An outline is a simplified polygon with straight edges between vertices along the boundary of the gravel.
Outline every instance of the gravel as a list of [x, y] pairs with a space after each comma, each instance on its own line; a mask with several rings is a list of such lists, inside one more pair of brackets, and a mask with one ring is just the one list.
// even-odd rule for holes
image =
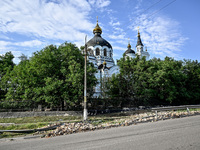
[[172, 111], [169, 111], [165, 112], [161, 112], [155, 113], [149, 112], [151, 113], [145, 113], [128, 116], [127, 118], [117, 119], [116, 119], [113, 121], [108, 122], [104, 123], [100, 123], [97, 125], [93, 125], [96, 123], [91, 121], [85, 122], [67, 123], [63, 123], [58, 127], [54, 130], [46, 132], [38, 132], [38, 134], [42, 134], [41, 138], [47, 138], [64, 135], [77, 133], [82, 132], [98, 130], [102, 129], [106, 129], [116, 127], [126, 126], [133, 125], [140, 123], [149, 122], [153, 122], [157, 121], [162, 120], [177, 118], [185, 117], [189, 116], [198, 115], [200, 114], [200, 111], [176, 112]]

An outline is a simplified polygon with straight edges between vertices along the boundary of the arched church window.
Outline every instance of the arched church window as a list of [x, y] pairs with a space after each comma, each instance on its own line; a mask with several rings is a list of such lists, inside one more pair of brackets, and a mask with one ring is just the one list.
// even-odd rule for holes
[[105, 48], [104, 51], [104, 56], [107, 56], [107, 52]]
[[100, 49], [98, 47], [96, 50], [96, 56], [100, 55]]
[[110, 57], [112, 57], [112, 53], [110, 51]]

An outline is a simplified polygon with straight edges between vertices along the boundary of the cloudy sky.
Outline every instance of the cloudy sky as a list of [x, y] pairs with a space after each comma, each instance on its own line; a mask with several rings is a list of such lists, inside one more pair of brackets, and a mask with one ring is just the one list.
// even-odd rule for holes
[[15, 56], [15, 63], [19, 62], [18, 58], [22, 53], [30, 57], [31, 57], [33, 52], [39, 51], [46, 46], [51, 44], [58, 45], [66, 41], [74, 43], [79, 47], [85, 44], [84, 43], [85, 36], [87, 34], [88, 40], [94, 36], [92, 32], [96, 24], [96, 16], [98, 16], [99, 24], [103, 31], [102, 37], [112, 44], [114, 52], [114, 59], [120, 59], [127, 48], [128, 40], [129, 39], [133, 49], [135, 49], [137, 38], [137, 27], [139, 26], [143, 44], [147, 47], [151, 57], [158, 57], [162, 59], [166, 56], [173, 57], [176, 59], [190, 59], [200, 61], [200, 1], [198, 0], [0, 0], [0, 54], [4, 54], [10, 50]]

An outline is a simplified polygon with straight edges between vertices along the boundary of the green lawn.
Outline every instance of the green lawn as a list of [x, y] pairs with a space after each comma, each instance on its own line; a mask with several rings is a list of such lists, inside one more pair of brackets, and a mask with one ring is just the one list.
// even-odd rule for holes
[[77, 120], [81, 120], [81, 117], [71, 116], [40, 116], [36, 117], [32, 117], [16, 118], [0, 118], [0, 123], [14, 123], [18, 124], [29, 123], [47, 122], [54, 122], [63, 120], [64, 121]]
[[[81, 117], [69, 116], [42, 116], [38, 117], [33, 117], [15, 118], [0, 118], [0, 123], [16, 123], [8, 126], [1, 126], [0, 124], [0, 130], [14, 130], [31, 129], [35, 129], [43, 127], [53, 123], [66, 122], [77, 122], [81, 121], [82, 118]], [[18, 136], [23, 136], [28, 134], [22, 133], [13, 133], [5, 132], [2, 134], [0, 134], [0, 138], [6, 138]]]

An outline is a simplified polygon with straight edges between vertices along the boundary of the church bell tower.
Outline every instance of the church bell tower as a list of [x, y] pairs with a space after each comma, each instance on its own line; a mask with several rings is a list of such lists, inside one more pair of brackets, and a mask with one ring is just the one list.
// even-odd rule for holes
[[137, 38], [138, 36], [136, 48], [137, 50], [137, 52], [140, 56], [143, 51], [143, 46], [140, 35], [139, 28], [138, 26], [138, 33]]

